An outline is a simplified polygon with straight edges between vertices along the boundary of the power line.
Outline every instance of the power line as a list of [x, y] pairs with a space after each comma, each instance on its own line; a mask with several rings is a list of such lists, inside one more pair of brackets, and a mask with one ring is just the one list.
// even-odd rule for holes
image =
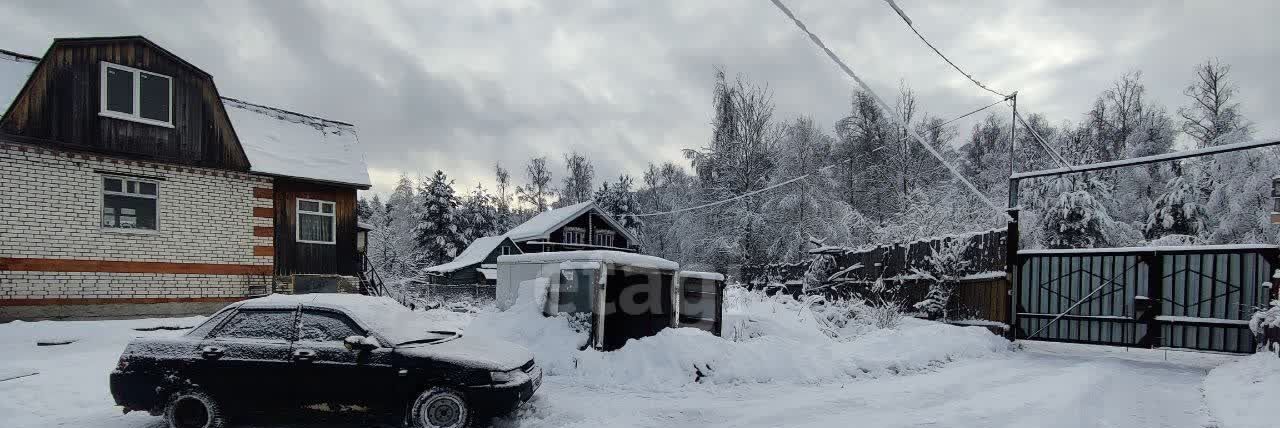
[[903, 20], [919, 38], [923, 42], [945, 61], [974, 84], [985, 90], [1003, 98], [1009, 99], [1010, 95], [994, 90], [975, 79], [971, 74], [966, 72], [943, 54], [914, 27], [912, 20], [908, 18], [904, 11], [892, 0], [884, 0]]
[[[698, 210], [720, 205], [738, 200], [784, 186], [807, 178], [814, 173], [807, 173], [779, 183], [760, 189], [722, 200], [703, 204], [696, 206], [667, 211], [635, 214], [631, 216], [638, 217], [644, 217], [674, 214]], [[937, 125], [930, 127], [927, 131], [932, 131], [941, 128], [954, 122], [990, 108], [1004, 101], [1000, 100], [969, 112], [968, 112]], [[814, 171], [817, 172], [824, 171], [844, 163], [853, 158], [846, 158], [838, 162], [820, 168]]]
[[[654, 215], [662, 215], [686, 213], [689, 211], [694, 211], [707, 208], [712, 208], [712, 206], [723, 205], [729, 202], [745, 199], [747, 197], [758, 195], [761, 193], [773, 190], [776, 188], [789, 185], [792, 183], [798, 182], [802, 179], [808, 178], [814, 174], [814, 173], [833, 168], [853, 158], [847, 158], [836, 163], [830, 164], [825, 167], [819, 168], [812, 173], [808, 173], [789, 179], [785, 182], [777, 183], [773, 185], [745, 193], [725, 199], [694, 206], [686, 206], [686, 208], [664, 211], [657, 211], [657, 213], [650, 213], [632, 214], [632, 217], [654, 217]], [[968, 113], [962, 114], [947, 121], [925, 129], [925, 131], [931, 132], [935, 129], [944, 127], [961, 119], [967, 118], [971, 115], [977, 114], [981, 111], [986, 110], [1006, 101], [1007, 97], [1004, 99], [998, 100], [993, 103], [982, 106], [980, 108], [968, 111]], [[975, 192], [988, 205], [992, 205], [990, 201], [979, 192], [963, 177], [961, 177], [951, 165], [946, 163], [932, 146], [925, 144], [922, 140], [918, 140], [923, 145], [929, 149], [937, 160], [942, 162], [942, 164], [956, 174], [956, 177], [961, 179], [969, 189]], [[808, 29], [805, 29], [804, 24], [799, 22], [790, 12], [786, 7], [774, 1], [774, 3], [782, 8], [784, 13], [785, 13], [803, 29], [808, 33]], [[879, 97], [871, 91], [869, 87], [863, 85], [863, 89], [874, 96], [882, 105], [881, 108], [888, 109], [888, 105], [883, 105], [884, 101], [879, 99]], [[852, 76], [852, 70], [847, 69], [838, 58], [832, 58], [839, 64], [853, 77], [861, 83], [857, 76]], [[916, 132], [908, 130], [915, 138], [919, 138]], [[818, 43], [825, 51], [827, 47], [822, 45], [822, 41], [818, 40]], [[810, 38], [816, 38], [818, 37], [809, 32]], [[905, 128], [907, 126], [902, 126], [901, 119], [894, 118], [900, 121], [899, 125]], [[828, 49], [828, 55], [833, 55]]]
[[[962, 69], [942, 53], [918, 31], [913, 22], [899, 6], [892, 0], [884, 0], [898, 14], [918, 38], [947, 63], [973, 83], [979, 87], [1003, 98], [1001, 101], [1007, 101], [1016, 96], [1016, 92], [1007, 95], [992, 89], [983, 84]], [[1023, 124], [1033, 136], [1033, 140], [1046, 150], [1060, 167], [1070, 169], [1071, 165], [1036, 132], [1014, 109], [1014, 115], [1017, 121]]]
[[[789, 18], [802, 31], [807, 34], [811, 41], [818, 47], [847, 75], [854, 80], [866, 92], [886, 111], [892, 111], [888, 104], [873, 91], [851, 68], [823, 43], [819, 37], [807, 29], [803, 22], [798, 19], [780, 0], [771, 0], [774, 5]], [[934, 147], [927, 143], [897, 115], [888, 115], [896, 124], [903, 127], [914, 139], [947, 168], [956, 179], [960, 181], [977, 197], [996, 212], [1012, 219], [1005, 211], [996, 205], [980, 191], [956, 169], [941, 156]]]

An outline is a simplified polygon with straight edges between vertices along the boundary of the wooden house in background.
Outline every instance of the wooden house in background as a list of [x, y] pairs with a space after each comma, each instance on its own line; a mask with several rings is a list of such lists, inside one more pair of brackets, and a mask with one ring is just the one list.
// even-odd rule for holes
[[41, 58], [0, 50], [0, 220], [0, 319], [184, 314], [208, 312], [232, 301], [274, 290], [292, 291], [295, 274], [356, 275], [360, 269], [355, 208], [356, 192], [371, 186], [354, 125], [220, 96], [212, 75], [142, 36], [56, 39]]
[[634, 235], [611, 216], [603, 211], [592, 200], [543, 212], [510, 230], [504, 235], [518, 245], [524, 253], [583, 250], [608, 250], [632, 252], [639, 252], [639, 241]]

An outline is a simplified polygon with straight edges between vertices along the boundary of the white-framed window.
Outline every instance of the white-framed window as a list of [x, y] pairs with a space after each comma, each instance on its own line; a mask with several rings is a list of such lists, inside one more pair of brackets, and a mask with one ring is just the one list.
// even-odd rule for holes
[[609, 230], [599, 230], [594, 232], [593, 241], [593, 245], [602, 246], [606, 246], [610, 247], [613, 246], [614, 237], [615, 235], [613, 231]]
[[567, 244], [581, 244], [585, 243], [586, 233], [585, 229], [577, 227], [566, 227], [563, 232], [563, 242]]
[[298, 198], [296, 198], [296, 241], [302, 243], [325, 244], [335, 244], [336, 226], [335, 202]]
[[158, 183], [153, 181], [126, 177], [103, 175], [102, 180], [101, 228], [108, 229], [154, 231], [158, 229]]
[[511, 247], [505, 246], [501, 246], [500, 249], [500, 255], [509, 255], [513, 254], [512, 249]]
[[100, 116], [128, 120], [148, 124], [172, 128], [172, 78], [167, 76], [129, 67], [101, 61], [101, 77], [100, 81], [101, 103]]

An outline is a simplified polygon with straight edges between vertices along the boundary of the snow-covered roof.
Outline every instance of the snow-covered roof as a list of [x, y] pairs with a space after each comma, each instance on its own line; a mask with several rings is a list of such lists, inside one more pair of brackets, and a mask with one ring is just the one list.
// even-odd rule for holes
[[542, 264], [583, 261], [595, 261], [608, 263], [665, 270], [678, 270], [679, 266], [676, 262], [653, 256], [617, 251], [598, 251], [569, 251], [534, 253], [529, 253], [517, 255], [506, 255], [498, 257], [498, 264], [513, 263], [538, 263]]
[[497, 276], [497, 268], [476, 268], [476, 270], [484, 276], [486, 280], [496, 280]]
[[[276, 108], [224, 97], [222, 101], [230, 121], [249, 161], [251, 171], [266, 174], [353, 185], [367, 188], [371, 185], [363, 152], [359, 148], [356, 128], [351, 124], [305, 115]], [[36, 58], [0, 50], [0, 113], [5, 112], [25, 84], [38, 62]]]
[[33, 71], [38, 61], [28, 57], [11, 53], [6, 51], [0, 51], [0, 115], [5, 112], [19, 93]]
[[594, 209], [615, 229], [626, 236], [628, 241], [633, 243], [637, 241], [634, 235], [609, 215], [598, 209], [592, 200], [575, 204], [543, 212], [508, 231], [505, 235], [514, 241], [521, 242], [539, 238], [549, 238], [552, 232], [589, 211]]
[[362, 186], [371, 185], [363, 153], [360, 149], [355, 126], [350, 124], [301, 114], [224, 97], [223, 104], [241, 145], [251, 165], [251, 171], [267, 174]]
[[450, 273], [471, 266], [482, 263], [487, 256], [503, 242], [507, 238], [504, 236], [490, 236], [476, 239], [460, 254], [451, 261], [447, 263], [426, 268], [424, 271], [434, 273]]

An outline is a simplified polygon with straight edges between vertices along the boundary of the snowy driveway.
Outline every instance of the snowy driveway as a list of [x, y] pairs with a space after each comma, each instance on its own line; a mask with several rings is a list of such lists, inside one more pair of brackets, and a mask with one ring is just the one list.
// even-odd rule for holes
[[1203, 404], [1201, 384], [1209, 368], [1235, 357], [1171, 352], [1166, 363], [1163, 352], [1115, 349], [1031, 342], [1024, 351], [997, 358], [954, 362], [928, 373], [853, 381], [845, 384], [814, 386], [782, 385], [692, 386], [675, 393], [632, 392], [565, 385], [552, 378], [517, 420], [502, 420], [500, 426], [623, 426], [646, 427], [719, 426], [754, 427], [794, 426], [947, 427], [1032, 426], [1055, 427], [1204, 427], [1214, 422]]
[[[636, 426], [642, 427], [723, 426], [752, 427], [795, 426], [1022, 426], [1148, 426], [1191, 427], [1211, 425], [1215, 420], [1203, 406], [1202, 383], [1208, 369], [1236, 357], [1172, 352], [1166, 362], [1162, 352], [1035, 343], [1020, 351], [986, 358], [955, 361], [922, 373], [859, 379], [823, 385], [777, 384], [704, 385], [693, 384], [667, 392], [619, 387], [592, 387], [551, 375], [534, 399], [514, 415], [497, 421], [497, 426], [558, 427]], [[17, 323], [0, 325], [0, 344], [9, 350], [8, 358], [0, 362], [0, 372], [41, 371], [36, 375], [0, 382], [0, 418], [9, 427], [81, 427], [154, 428], [162, 426], [161, 419], [137, 412], [122, 416], [109, 397], [105, 380], [127, 338], [139, 334], [131, 328], [164, 324], [190, 325], [199, 320], [137, 320], [88, 323]], [[74, 344], [36, 348], [36, 339], [79, 339]], [[336, 426], [285, 422], [270, 425], [308, 428]], [[161, 331], [143, 334], [175, 334]]]

